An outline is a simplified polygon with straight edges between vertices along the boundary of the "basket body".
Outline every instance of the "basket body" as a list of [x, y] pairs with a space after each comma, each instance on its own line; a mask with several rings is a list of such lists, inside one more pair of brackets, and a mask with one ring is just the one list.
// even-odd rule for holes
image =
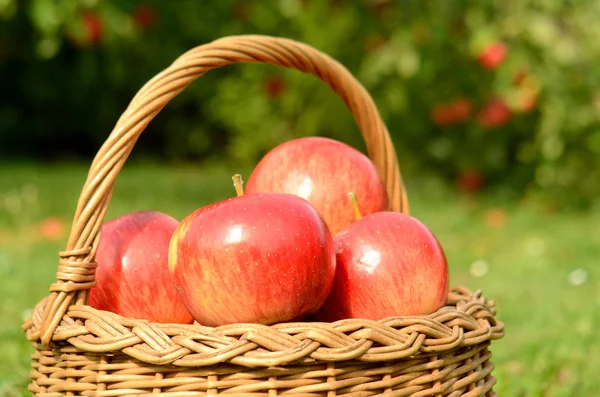
[[237, 324], [214, 328], [192, 325], [152, 324], [142, 320], [128, 319], [86, 306], [71, 306], [54, 334], [53, 341], [48, 347], [39, 342], [39, 325], [46, 301], [41, 301], [34, 312], [35, 316], [24, 325], [36, 351], [32, 356], [32, 382], [29, 388], [36, 396], [57, 397], [77, 395], [99, 397], [141, 395], [149, 393], [162, 397], [227, 395], [244, 396], [453, 396], [494, 396], [491, 356], [488, 348], [491, 341], [503, 336], [503, 325], [494, 319], [495, 307], [478, 293], [472, 294], [464, 289], [456, 288], [451, 291], [447, 306], [430, 315], [391, 318], [375, 322], [357, 319], [345, 320], [334, 323], [284, 323], [271, 326], [252, 324]]
[[110, 201], [115, 179], [144, 128], [168, 102], [193, 81], [211, 69], [239, 62], [268, 63], [312, 74], [330, 86], [344, 102], [356, 121], [366, 142], [369, 156], [386, 184], [392, 211], [408, 212], [408, 205], [394, 149], [388, 132], [370, 96], [346, 69], [328, 56], [302, 43], [265, 36], [233, 36], [200, 46], [187, 52], [142, 87], [123, 114], [93, 162], [79, 199], [66, 250], [61, 253], [55, 283], [50, 286], [50, 295], [38, 304], [22, 327], [33, 346], [30, 392], [39, 397], [85, 396], [110, 397], [151, 395], [164, 397], [229, 395], [236, 396], [453, 396], [494, 396], [490, 342], [503, 337], [504, 327], [496, 318], [495, 304], [476, 292], [456, 287], [450, 292], [446, 306], [427, 316], [394, 317], [377, 321], [351, 319], [330, 323], [284, 323], [267, 326], [255, 324], [236, 324], [213, 328], [198, 325], [156, 324], [94, 309], [87, 304], [89, 289], [95, 285], [96, 253], [103, 219]]
[[[241, 396], [381, 396], [497, 396], [492, 390], [495, 380], [491, 375], [493, 367], [489, 360], [491, 355], [485, 343], [477, 346], [460, 348], [444, 354], [379, 363], [368, 363], [357, 361], [303, 364], [293, 364], [263, 369], [256, 369], [228, 364], [221, 364], [198, 368], [183, 368], [172, 366], [156, 366], [136, 360], [122, 354], [111, 356], [77, 353], [68, 348], [51, 351], [41, 349], [33, 356], [35, 380], [29, 390], [41, 396], [121, 396], [149, 394], [159, 396], [206, 396], [218, 395]], [[41, 375], [45, 373], [59, 375], [52, 378]]]

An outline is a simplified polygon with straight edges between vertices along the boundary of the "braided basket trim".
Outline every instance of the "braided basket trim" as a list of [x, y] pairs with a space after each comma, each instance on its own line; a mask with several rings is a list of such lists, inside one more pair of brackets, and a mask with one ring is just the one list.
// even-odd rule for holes
[[[252, 368], [279, 366], [289, 364], [305, 364], [356, 360], [363, 362], [385, 362], [423, 355], [439, 354], [465, 347], [484, 344], [503, 336], [503, 324], [495, 319], [495, 306], [493, 301], [487, 301], [479, 291], [473, 294], [463, 288], [454, 288], [449, 295], [448, 305], [429, 315], [396, 317], [375, 321], [360, 319], [350, 319], [329, 323], [308, 322], [304, 323], [283, 323], [270, 326], [255, 324], [235, 324], [212, 328], [198, 325], [160, 324], [123, 317], [110, 312], [98, 310], [86, 305], [72, 305], [53, 334], [52, 343], [66, 353], [123, 354], [147, 364], [181, 367], [204, 367], [226, 363]], [[36, 306], [33, 317], [22, 326], [31, 342], [39, 341], [39, 327], [47, 302], [46, 298]]]

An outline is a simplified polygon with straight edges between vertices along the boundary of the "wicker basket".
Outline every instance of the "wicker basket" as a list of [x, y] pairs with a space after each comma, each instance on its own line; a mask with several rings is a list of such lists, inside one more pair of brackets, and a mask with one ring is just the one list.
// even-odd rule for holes
[[343, 100], [355, 118], [365, 139], [369, 154], [387, 185], [392, 210], [407, 212], [408, 206], [393, 146], [386, 128], [369, 94], [345, 68], [326, 55], [304, 44], [285, 39], [262, 36], [233, 36], [191, 49], [142, 87], [126, 110], [93, 162], [79, 200], [66, 250], [60, 254], [56, 283], [50, 286], [50, 295], [38, 304], [23, 328], [34, 347], [30, 389], [37, 397], [92, 396], [102, 397], [152, 395], [166, 397], [216, 395], [253, 396], [470, 396], [494, 396], [490, 342], [503, 336], [503, 324], [495, 319], [495, 303], [461, 288], [452, 289], [447, 306], [432, 315], [390, 318], [378, 322], [354, 319], [330, 323], [285, 323], [268, 326], [253, 324], [238, 324], [212, 328], [196, 325], [158, 324], [127, 318], [108, 312], [96, 310], [87, 305], [88, 291], [95, 283], [95, 251], [98, 245], [100, 228], [111, 198], [114, 181], [142, 131], [164, 106], [193, 81], [211, 69], [239, 62], [274, 64], [312, 74], [328, 84]]

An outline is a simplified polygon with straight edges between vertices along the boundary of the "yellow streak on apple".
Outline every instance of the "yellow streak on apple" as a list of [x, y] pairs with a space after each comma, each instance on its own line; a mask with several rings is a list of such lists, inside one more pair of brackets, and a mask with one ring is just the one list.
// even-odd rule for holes
[[173, 274], [177, 263], [178, 251], [179, 242], [182, 236], [186, 235], [191, 223], [188, 219], [184, 219], [179, 225], [173, 234], [169, 245], [168, 262], [169, 271]]
[[358, 220], [362, 218], [362, 215], [359, 208], [357, 197], [355, 193], [356, 192], [349, 192], [348, 195], [352, 203], [353, 211], [354, 209], [355, 220]]

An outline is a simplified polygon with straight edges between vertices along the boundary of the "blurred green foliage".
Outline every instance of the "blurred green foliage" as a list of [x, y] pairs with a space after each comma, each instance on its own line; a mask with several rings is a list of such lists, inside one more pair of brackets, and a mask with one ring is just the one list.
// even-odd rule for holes
[[[589, 0], [471, 0], [457, 1], [377, 0], [344, 1], [288, 0], [151, 1], [107, 0], [0, 0], [1, 35], [0, 48], [0, 155], [60, 158], [93, 155], [137, 90], [185, 50], [226, 35], [257, 33], [288, 37], [308, 43], [339, 60], [360, 79], [373, 96], [393, 136], [405, 175], [437, 175], [469, 191], [496, 186], [517, 197], [540, 198], [561, 206], [580, 206], [592, 203], [600, 192], [600, 74], [594, 69], [600, 62], [600, 2]], [[327, 135], [364, 149], [355, 124], [339, 99], [322, 83], [300, 73], [263, 65], [239, 65], [211, 72], [180, 95], [151, 123], [136, 149], [136, 156], [159, 157], [162, 161], [219, 158], [251, 165], [278, 142], [305, 135]]]

